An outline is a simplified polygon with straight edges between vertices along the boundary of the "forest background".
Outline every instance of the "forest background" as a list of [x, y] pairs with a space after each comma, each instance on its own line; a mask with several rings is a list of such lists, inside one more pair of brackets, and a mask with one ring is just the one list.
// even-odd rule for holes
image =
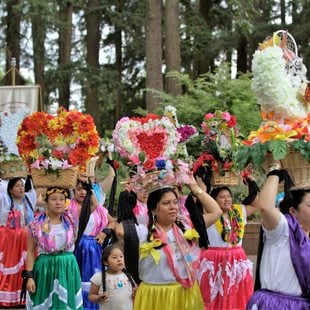
[[[252, 130], [258, 128], [261, 121], [256, 99], [251, 89], [251, 61], [258, 44], [275, 31], [281, 29], [288, 30], [295, 38], [305, 65], [310, 69], [310, 0], [219, 0], [88, 0], [82, 1], [0, 0], [1, 29], [0, 48], [0, 62], [3, 66], [1, 84], [6, 85], [12, 84], [10, 74], [4, 74], [10, 70], [12, 57], [16, 58], [16, 69], [33, 72], [34, 81], [16, 75], [16, 84], [40, 84], [42, 89], [44, 110], [56, 104], [68, 108], [72, 105], [93, 116], [100, 136], [109, 137], [117, 121], [123, 116], [131, 116], [148, 112], [162, 113], [165, 105], [176, 106], [179, 123], [193, 124], [199, 129], [204, 115], [217, 109], [226, 110], [236, 115], [241, 133], [245, 136]], [[194, 141], [188, 152], [195, 156], [199, 149]], [[79, 100], [73, 100], [77, 91]]]

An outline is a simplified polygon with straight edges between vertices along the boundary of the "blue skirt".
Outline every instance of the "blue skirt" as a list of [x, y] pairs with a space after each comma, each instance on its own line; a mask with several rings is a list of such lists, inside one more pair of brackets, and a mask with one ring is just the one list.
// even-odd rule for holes
[[82, 286], [83, 302], [84, 309], [89, 310], [99, 310], [99, 305], [95, 303], [90, 302], [88, 298], [88, 294], [90, 289], [91, 284], [90, 279], [96, 272], [101, 271], [102, 265], [101, 259], [102, 255], [102, 249], [101, 245], [97, 243], [94, 236], [89, 236], [83, 235], [75, 252], [76, 257], [81, 273]]

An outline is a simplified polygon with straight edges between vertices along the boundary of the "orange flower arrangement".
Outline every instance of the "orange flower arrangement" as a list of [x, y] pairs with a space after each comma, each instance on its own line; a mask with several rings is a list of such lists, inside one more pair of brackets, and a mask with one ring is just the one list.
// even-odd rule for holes
[[305, 118], [299, 119], [287, 119], [280, 121], [269, 121], [263, 122], [259, 129], [251, 132], [247, 140], [243, 141], [244, 146], [239, 149], [237, 154], [235, 157], [235, 161], [240, 170], [251, 163], [256, 167], [259, 167], [262, 163], [265, 157], [268, 152], [272, 153], [274, 159], [279, 160], [283, 159], [288, 153], [291, 147], [292, 149], [300, 151], [301, 155], [310, 161], [310, 149], [308, 145], [310, 141], [310, 132], [309, 117]]
[[47, 169], [63, 169], [73, 166], [79, 166], [81, 171], [85, 171], [86, 164], [89, 159], [96, 154], [99, 146], [99, 137], [92, 117], [75, 110], [67, 111], [63, 108], [59, 108], [55, 117], [44, 112], [35, 112], [25, 118], [20, 125], [18, 130], [17, 141], [18, 150], [22, 158], [29, 167], [38, 168], [43, 167]]

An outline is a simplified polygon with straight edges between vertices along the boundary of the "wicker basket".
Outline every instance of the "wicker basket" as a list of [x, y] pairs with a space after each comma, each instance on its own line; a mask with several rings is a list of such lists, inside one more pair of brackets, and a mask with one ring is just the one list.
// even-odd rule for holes
[[294, 183], [294, 185], [293, 189], [300, 189], [298, 188], [306, 189], [310, 188], [310, 163], [301, 155], [299, 151], [296, 151], [292, 149], [290, 151], [284, 159], [280, 160], [282, 167], [287, 170], [291, 178]]
[[217, 172], [212, 172], [211, 185], [214, 186], [234, 186], [238, 185], [238, 177], [234, 172], [230, 171], [225, 171], [223, 175], [222, 175]]
[[64, 169], [60, 169], [54, 172], [49, 172], [44, 169], [31, 169], [31, 173], [33, 181], [34, 186], [37, 187], [44, 187], [42, 188], [55, 187], [66, 188], [71, 189], [76, 187], [78, 174], [78, 167], [71, 167], [73, 168]]
[[22, 160], [14, 160], [10, 161], [2, 162], [0, 164], [0, 177], [3, 179], [9, 179], [21, 177], [27, 177], [28, 172], [27, 168], [24, 164]]
[[98, 156], [94, 156], [96, 157], [93, 157], [89, 160], [88, 161], [86, 167], [86, 172], [82, 174], [89, 177], [94, 177], [95, 175], [95, 169], [96, 163], [99, 157]]

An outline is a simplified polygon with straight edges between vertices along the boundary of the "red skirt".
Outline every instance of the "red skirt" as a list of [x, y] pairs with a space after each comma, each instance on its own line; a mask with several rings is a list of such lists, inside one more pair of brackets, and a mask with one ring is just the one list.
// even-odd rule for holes
[[203, 250], [201, 256], [201, 261], [198, 273], [198, 278], [203, 299], [205, 309], [236, 309], [241, 310], [246, 308], [246, 304], [253, 293], [253, 263], [246, 258], [246, 255], [242, 247], [221, 248], [219, 247], [210, 247], [206, 250]]
[[11, 229], [13, 228], [0, 227], [0, 306], [16, 306], [20, 304], [20, 297], [22, 282], [21, 272], [25, 267], [25, 262], [27, 251], [27, 232], [26, 228], [19, 228]]

